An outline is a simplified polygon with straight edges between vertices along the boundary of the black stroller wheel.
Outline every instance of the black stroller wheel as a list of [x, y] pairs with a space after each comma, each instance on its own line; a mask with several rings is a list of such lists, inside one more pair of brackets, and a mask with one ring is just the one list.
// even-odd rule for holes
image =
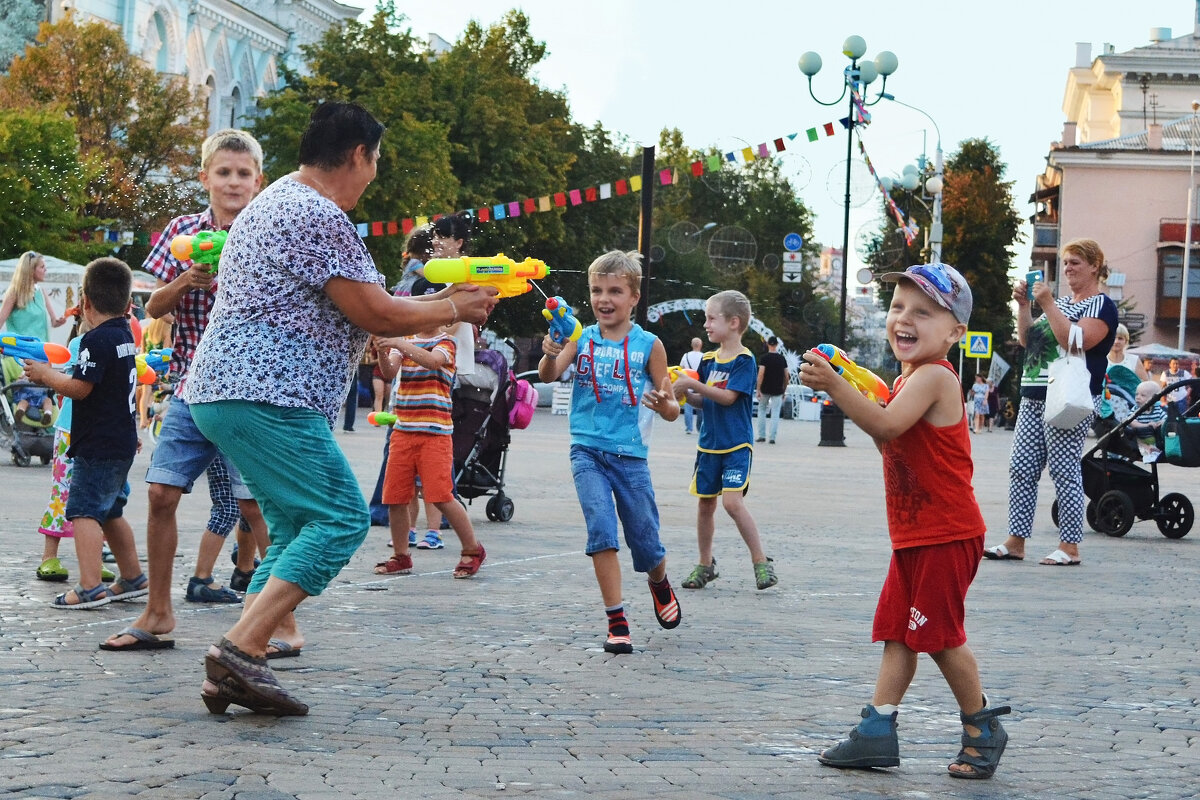
[[1185, 495], [1178, 493], [1170, 493], [1161, 498], [1154, 518], [1161, 533], [1169, 539], [1180, 539], [1190, 531], [1194, 520], [1194, 510], [1191, 502]]
[[[1088, 500], [1085, 511], [1086, 519], [1089, 526], [1096, 532], [1103, 532], [1097, 527], [1096, 516], [1096, 501]], [[1052, 522], [1055, 526], [1060, 528], [1058, 499], [1055, 499], [1052, 504], [1051, 511]]]
[[1098, 499], [1096, 507], [1096, 528], [1101, 532], [1114, 537], [1123, 537], [1130, 529], [1134, 521], [1135, 513], [1133, 502], [1129, 496], [1120, 490], [1111, 490], [1106, 492]]
[[12, 452], [12, 459], [14, 464], [20, 467], [28, 467], [31, 463], [31, 459], [29, 455], [14, 448]]

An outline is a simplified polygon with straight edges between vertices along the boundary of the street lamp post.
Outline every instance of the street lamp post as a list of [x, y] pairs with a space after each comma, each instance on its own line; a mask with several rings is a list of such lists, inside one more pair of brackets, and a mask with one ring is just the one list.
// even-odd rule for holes
[[[837, 99], [828, 102], [818, 99], [812, 89], [812, 79], [822, 68], [822, 58], [813, 51], [804, 52], [799, 61], [799, 68], [807, 78], [808, 91], [813, 100], [822, 106], [836, 106], [849, 95], [846, 124], [847, 150], [845, 185], [842, 263], [840, 282], [839, 347], [846, 349], [846, 324], [848, 293], [848, 263], [851, 196], [851, 171], [853, 135], [856, 127], [865, 122], [856, 106], [856, 94], [862, 106], [873, 106], [883, 98], [887, 77], [894, 73], [898, 66], [898, 58], [889, 51], [881, 51], [873, 61], [859, 61], [865, 54], [868, 46], [861, 36], [853, 35], [844, 40], [842, 52], [851, 62], [844, 70], [842, 91]], [[829, 418], [829, 426], [823, 418], [820, 446], [844, 446], [844, 417], [838, 408]], [[884, 77], [880, 89], [880, 96], [868, 102], [862, 93], [866, 86], [880, 76]]]
[[1189, 175], [1189, 184], [1187, 198], [1187, 211], [1185, 221], [1185, 243], [1181, 281], [1180, 315], [1178, 341], [1177, 346], [1179, 351], [1186, 352], [1186, 328], [1188, 293], [1189, 289], [1188, 284], [1192, 243], [1192, 222], [1195, 205], [1194, 201], [1195, 187], [1195, 166], [1196, 144], [1195, 132], [1197, 113], [1200, 109], [1200, 101], [1192, 100], [1191, 107], [1193, 111], [1192, 122], [1189, 131], [1190, 160]]
[[934, 127], [937, 137], [934, 167], [934, 174], [924, 182], [924, 188], [934, 199], [931, 221], [929, 241], [930, 249], [930, 262], [941, 263], [943, 235], [942, 214], [942, 191], [944, 184], [944, 164], [941, 133], [937, 122], [925, 111], [917, 107], [897, 99], [891, 94], [881, 93], [881, 97], [925, 116]]

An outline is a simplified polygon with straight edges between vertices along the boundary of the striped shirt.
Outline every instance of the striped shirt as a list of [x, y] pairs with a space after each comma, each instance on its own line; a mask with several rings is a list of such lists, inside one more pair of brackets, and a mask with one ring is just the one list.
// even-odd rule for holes
[[393, 398], [393, 412], [397, 417], [395, 428], [402, 431], [448, 435], [453, 433], [451, 390], [455, 374], [455, 339], [449, 335], [441, 334], [432, 338], [410, 337], [408, 342], [436, 354], [442, 354], [443, 364], [433, 369], [422, 366], [407, 356], [403, 358]]

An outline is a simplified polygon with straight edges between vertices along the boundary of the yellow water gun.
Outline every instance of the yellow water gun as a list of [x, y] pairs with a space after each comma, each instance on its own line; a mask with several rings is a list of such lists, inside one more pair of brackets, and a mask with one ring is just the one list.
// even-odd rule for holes
[[540, 280], [548, 275], [549, 269], [543, 261], [530, 258], [517, 262], [500, 253], [495, 256], [481, 257], [435, 258], [426, 263], [424, 269], [425, 278], [432, 283], [466, 283], [497, 287], [501, 298], [515, 296], [527, 292], [532, 288], [529, 280]]

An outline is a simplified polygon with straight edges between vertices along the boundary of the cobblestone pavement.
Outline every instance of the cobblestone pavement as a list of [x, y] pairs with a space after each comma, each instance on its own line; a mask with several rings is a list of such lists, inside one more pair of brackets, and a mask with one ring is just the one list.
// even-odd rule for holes
[[[817, 423], [784, 422], [778, 445], [759, 445], [749, 502], [780, 577], [778, 588], [756, 592], [748, 556], [728, 518], [718, 516], [719, 579], [702, 591], [679, 590], [684, 624], [670, 632], [656, 626], [646, 585], [621, 554], [635, 653], [620, 657], [603, 654], [604, 619], [566, 462], [566, 419], [540, 410], [529, 430], [515, 432], [507, 476], [517, 512], [510, 524], [487, 522], [478, 500], [470, 511], [490, 558], [475, 580], [450, 579], [458, 548], [416, 552], [414, 575], [380, 579], [369, 568], [387, 555], [385, 528], [378, 528], [326, 593], [300, 607], [308, 643], [299, 659], [275, 661], [283, 682], [313, 707], [309, 717], [276, 719], [242, 713], [209, 716], [199, 699], [204, 648], [231, 624], [237, 608], [188, 605], [182, 595], [208, 506], [204, 489], [182, 503], [175, 649], [153, 653], [105, 653], [96, 645], [138, 614], [128, 603], [69, 613], [46, 605], [63, 586], [34, 580], [42, 543], [34, 530], [48, 492], [49, 468], [0, 465], [0, 535], [8, 587], [0, 602], [0, 792], [9, 797], [112, 798], [560, 798], [988, 797], [1193, 798], [1200, 783], [1200, 617], [1197, 612], [1200, 531], [1173, 542], [1142, 521], [1122, 540], [1087, 533], [1080, 569], [1036, 567], [1035, 559], [1054, 548], [1046, 478], [1029, 561], [983, 563], [968, 600], [968, 631], [993, 702], [1012, 704], [1009, 748], [994, 780], [968, 783], [946, 777], [960, 733], [951, 695], [932, 662], [924, 658], [900, 714], [901, 768], [845, 773], [818, 765], [814, 754], [845, 734], [870, 696], [881, 647], [868, 642], [872, 612], [888, 559], [879, 456], [867, 438], [848, 424], [846, 448], [819, 448]], [[694, 501], [685, 490], [696, 439], [660, 422], [650, 458], [675, 585], [695, 563]], [[1006, 530], [1008, 432], [974, 436], [977, 492], [995, 544]], [[383, 435], [360, 424], [358, 434], [338, 436], [366, 489], [373, 485]], [[144, 556], [145, 454], [135, 464], [131, 518]], [[1200, 496], [1196, 472], [1164, 467], [1163, 488]], [[228, 559], [221, 557], [218, 576], [228, 578]], [[264, 442], [265, 455], [284, 449]]]

